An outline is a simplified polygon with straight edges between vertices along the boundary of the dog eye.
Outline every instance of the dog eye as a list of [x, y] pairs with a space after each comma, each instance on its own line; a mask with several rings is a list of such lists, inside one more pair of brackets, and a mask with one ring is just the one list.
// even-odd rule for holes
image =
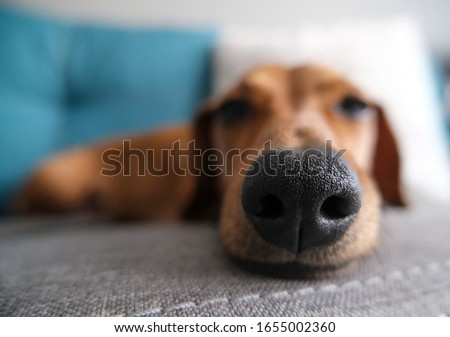
[[356, 97], [352, 96], [346, 96], [338, 103], [337, 107], [337, 111], [347, 117], [354, 119], [361, 119], [366, 117], [371, 114], [372, 114], [373, 110], [363, 101]]
[[245, 99], [237, 98], [239, 99], [235, 99], [229, 100], [223, 103], [219, 108], [216, 113], [217, 118], [219, 122], [226, 126], [233, 125], [240, 122], [244, 120], [249, 116], [251, 109], [251, 105], [249, 101]]

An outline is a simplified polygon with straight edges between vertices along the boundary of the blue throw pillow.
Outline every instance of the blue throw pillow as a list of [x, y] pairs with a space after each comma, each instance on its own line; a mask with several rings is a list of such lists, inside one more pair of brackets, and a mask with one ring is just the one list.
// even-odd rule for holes
[[212, 30], [189, 30], [162, 28], [134, 29], [121, 29], [62, 22], [8, 9], [0, 9], [0, 208], [4, 209], [22, 183], [39, 162], [57, 151], [96, 140], [117, 133], [140, 131], [167, 123], [184, 121], [190, 117], [200, 103], [210, 92], [210, 72], [211, 55], [217, 34]]
[[443, 65], [434, 57], [430, 57], [431, 68], [435, 86], [435, 91], [438, 96], [438, 99], [441, 104], [442, 109], [442, 122], [446, 130], [448, 138], [448, 142], [449, 155], [450, 153], [450, 121], [448, 108], [449, 110], [450, 106], [447, 106], [445, 94], [447, 79], [445, 73], [443, 69]]

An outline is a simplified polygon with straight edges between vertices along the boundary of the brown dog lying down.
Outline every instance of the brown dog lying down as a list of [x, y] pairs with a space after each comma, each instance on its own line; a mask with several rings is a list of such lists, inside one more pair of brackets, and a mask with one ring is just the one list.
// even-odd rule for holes
[[119, 219], [143, 219], [172, 222], [187, 219], [219, 219], [222, 244], [228, 254], [236, 260], [272, 273], [291, 274], [303, 276], [327, 274], [348, 265], [359, 257], [370, 252], [376, 246], [381, 197], [391, 204], [404, 205], [400, 189], [399, 157], [395, 141], [381, 109], [356, 88], [330, 70], [314, 66], [304, 66], [292, 69], [269, 64], [251, 71], [221, 99], [206, 103], [192, 124], [162, 130], [125, 141], [121, 139], [64, 153], [49, 160], [33, 175], [17, 201], [21, 212], [83, 211], [87, 209]]

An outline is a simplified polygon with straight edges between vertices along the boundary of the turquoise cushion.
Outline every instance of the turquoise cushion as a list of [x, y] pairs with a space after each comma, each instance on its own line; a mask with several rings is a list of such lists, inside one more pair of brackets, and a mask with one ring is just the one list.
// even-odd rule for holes
[[96, 140], [120, 132], [132, 132], [150, 129], [163, 124], [187, 120], [210, 91], [210, 73], [211, 54], [216, 38], [216, 32], [210, 29], [188, 30], [164, 28], [132, 29], [120, 29], [63, 22], [7, 9], [0, 9], [0, 199], [3, 209], [10, 198], [31, 171], [41, 161], [57, 151]]
[[442, 123], [445, 127], [448, 138], [448, 148], [450, 154], [450, 125], [449, 110], [448, 112], [449, 107], [446, 102], [446, 94], [445, 90], [446, 90], [447, 79], [445, 73], [443, 69], [443, 65], [439, 62], [437, 58], [433, 57], [430, 57], [431, 68], [435, 86], [435, 91], [438, 97], [438, 99], [441, 104], [441, 117]]

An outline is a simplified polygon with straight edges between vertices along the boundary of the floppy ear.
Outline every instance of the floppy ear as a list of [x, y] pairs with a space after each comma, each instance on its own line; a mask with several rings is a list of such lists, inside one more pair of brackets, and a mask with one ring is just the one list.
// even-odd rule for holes
[[[214, 117], [214, 112], [217, 106], [215, 102], [209, 101], [202, 105], [198, 112], [194, 121], [193, 129], [196, 149], [200, 149], [202, 155], [194, 158], [196, 168], [201, 168], [201, 172], [198, 181], [195, 194], [192, 202], [185, 215], [187, 219], [201, 219], [214, 220], [218, 218], [220, 201], [217, 182], [217, 178], [212, 174], [209, 168], [209, 163], [206, 156], [202, 156], [204, 152], [209, 149], [214, 149], [211, 139], [212, 131], [212, 125]], [[209, 206], [206, 210], [205, 205]]]
[[214, 113], [217, 108], [217, 103], [210, 101], [206, 101], [200, 108], [195, 117], [193, 126], [196, 145], [196, 147], [205, 150], [212, 147], [211, 139], [212, 131], [212, 125], [214, 117]]
[[397, 144], [393, 133], [386, 119], [385, 114], [382, 108], [377, 107], [378, 113], [378, 137], [375, 149], [373, 168], [373, 173], [378, 185], [380, 191], [384, 200], [394, 205], [404, 206], [408, 203], [402, 192], [401, 179], [401, 160]]

